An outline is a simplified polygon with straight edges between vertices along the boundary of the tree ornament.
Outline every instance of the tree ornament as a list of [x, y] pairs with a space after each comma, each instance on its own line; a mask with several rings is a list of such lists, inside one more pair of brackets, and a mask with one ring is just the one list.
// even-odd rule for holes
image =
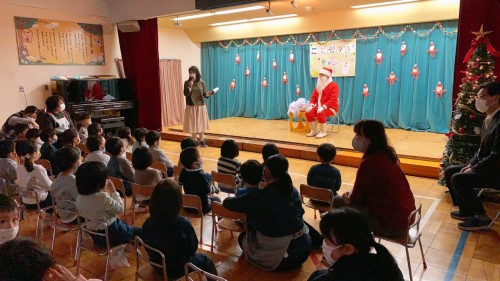
[[475, 117], [475, 115], [474, 114], [470, 114], [469, 117], [470, 119], [474, 119]]
[[383, 59], [383, 57], [382, 53], [380, 49], [379, 48], [375, 57], [376, 63], [377, 64], [381, 64]]
[[273, 59], [272, 67], [275, 71], [277, 68], [277, 64], [276, 59]]
[[235, 63], [239, 65], [240, 63], [240, 58], [239, 54], [236, 54], [235, 61]]
[[399, 79], [397, 78], [396, 77], [396, 76], [394, 72], [395, 71], [391, 71], [389, 76], [390, 77], [386, 78], [391, 86], [394, 85], [395, 81]]
[[257, 62], [260, 62], [261, 58], [260, 53], [260, 51], [257, 52], [257, 57], [256, 58]]
[[460, 127], [458, 131], [461, 135], [462, 134], [466, 131], [465, 130], [462, 126], [461, 129]]
[[365, 83], [363, 86], [362, 94], [365, 98], [366, 97], [369, 95], [369, 89], [367, 85]]
[[236, 80], [234, 79], [233, 78], [229, 86], [230, 90], [234, 90], [236, 86]]
[[289, 57], [289, 61], [292, 63], [294, 63], [295, 59], [295, 56], [293, 50], [291, 50], [290, 53]]
[[401, 56], [404, 56], [407, 50], [407, 47], [405, 41], [402, 41], [401, 47], [400, 48], [400, 52]]
[[246, 79], [247, 78], [250, 76], [251, 72], [248, 66], [247, 66], [245, 72]]
[[412, 72], [411, 70], [411, 75], [414, 79], [418, 79], [419, 73], [420, 73], [418, 67], [416, 63], [413, 67]]
[[268, 87], [268, 83], [266, 79], [266, 77], [264, 77], [262, 83], [261, 81], [261, 85], [263, 88], [267, 88]]
[[299, 97], [301, 92], [300, 87], [299, 83], [298, 85], [297, 83], [296, 92], [297, 97]]
[[443, 93], [447, 91], [447, 90], [444, 89], [442, 83], [440, 82], [438, 82], [436, 86], [434, 91], [436, 95], [436, 97], [442, 97]]
[[435, 46], [433, 42], [431, 41], [429, 46], [429, 50], [427, 51], [432, 59], [433, 57], [434, 59], [435, 54], [438, 50], [439, 49], [435, 48]]
[[287, 76], [286, 72], [283, 73], [282, 82], [283, 84], [287, 84], [288, 80], [288, 76]]

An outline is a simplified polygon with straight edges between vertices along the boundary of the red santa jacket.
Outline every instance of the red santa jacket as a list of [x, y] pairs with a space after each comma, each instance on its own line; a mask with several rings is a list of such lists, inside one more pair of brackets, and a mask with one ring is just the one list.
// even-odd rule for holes
[[[339, 102], [338, 100], [339, 88], [336, 83], [332, 81], [324, 88], [321, 94], [315, 88], [310, 99], [309, 103], [317, 105], [319, 107], [325, 105], [327, 109], [330, 109], [335, 115], [338, 111]], [[319, 103], [318, 101], [319, 98]]]

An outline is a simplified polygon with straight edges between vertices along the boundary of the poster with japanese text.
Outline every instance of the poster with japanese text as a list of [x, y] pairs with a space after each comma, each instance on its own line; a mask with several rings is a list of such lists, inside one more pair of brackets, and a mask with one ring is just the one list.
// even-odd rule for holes
[[341, 39], [342, 40], [334, 40], [322, 42], [314, 42], [310, 43], [310, 69], [311, 77], [317, 77], [319, 69], [323, 67], [330, 67], [333, 71], [333, 77], [338, 77], [355, 76], [356, 52], [356, 39], [345, 40]]
[[18, 51], [19, 65], [105, 65], [103, 34], [103, 29], [102, 25], [43, 19], [20, 17], [14, 17]]

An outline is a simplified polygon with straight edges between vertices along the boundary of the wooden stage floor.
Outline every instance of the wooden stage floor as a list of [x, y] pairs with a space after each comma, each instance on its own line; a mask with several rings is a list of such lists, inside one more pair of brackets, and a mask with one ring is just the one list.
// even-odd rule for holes
[[[340, 125], [340, 131], [329, 135], [322, 139], [306, 137], [305, 133], [291, 132], [289, 128], [289, 120], [265, 120], [250, 118], [232, 117], [220, 119], [210, 121], [210, 130], [205, 134], [223, 137], [234, 137], [252, 140], [267, 141], [290, 144], [297, 144], [307, 146], [315, 147], [320, 144], [326, 142], [334, 144], [340, 150], [353, 151], [351, 142], [354, 135], [353, 126], [348, 126]], [[443, 151], [447, 141], [447, 137], [443, 134], [424, 132], [416, 132], [399, 129], [386, 129], [390, 142], [395, 148], [398, 155], [409, 158], [425, 160], [438, 161], [442, 156]], [[182, 124], [165, 128], [163, 132], [169, 131], [182, 132]]]

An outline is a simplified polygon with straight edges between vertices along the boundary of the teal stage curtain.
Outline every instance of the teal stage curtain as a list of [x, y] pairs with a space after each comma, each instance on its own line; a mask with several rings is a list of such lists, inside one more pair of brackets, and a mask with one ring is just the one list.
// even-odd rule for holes
[[[309, 64], [309, 42], [342, 39], [349, 39], [356, 35], [356, 77], [334, 77], [340, 89], [340, 122], [346, 124], [353, 124], [362, 119], [375, 119], [383, 122], [385, 127], [444, 133], [448, 133], [452, 107], [451, 103], [457, 32], [457, 20], [438, 23], [425, 23], [354, 30], [333, 31], [311, 34], [305, 34], [203, 43], [201, 49], [201, 66], [203, 78], [209, 88], [220, 87], [220, 91], [206, 102], [210, 120], [228, 117], [247, 117], [263, 119], [287, 119], [288, 104], [298, 99], [296, 92], [298, 85], [301, 92], [299, 97], [309, 99], [317, 80], [310, 77]], [[398, 79], [391, 87], [387, 79], [392, 70]], [[383, 54], [382, 64], [376, 64], [375, 59], [378, 48]], [[433, 58], [428, 51], [432, 41], [438, 51]], [[419, 73], [417, 80], [411, 74], [414, 64], [418, 65]], [[440, 81], [443, 86], [442, 96], [437, 96], [436, 87]], [[403, 57], [400, 50], [403, 40], [408, 48]], [[368, 95], [363, 95], [364, 83], [369, 88]], [[288, 77], [288, 83], [281, 82], [285, 71]], [[289, 60], [291, 50], [295, 57], [294, 63]], [[265, 77], [268, 84], [266, 88], [261, 84]], [[247, 68], [251, 71], [249, 76], [244, 75]], [[235, 86], [232, 90], [230, 85], [234, 79]], [[241, 63], [235, 63], [237, 54]], [[276, 69], [272, 67], [275, 59]], [[260, 60], [256, 59], [260, 53]]]

